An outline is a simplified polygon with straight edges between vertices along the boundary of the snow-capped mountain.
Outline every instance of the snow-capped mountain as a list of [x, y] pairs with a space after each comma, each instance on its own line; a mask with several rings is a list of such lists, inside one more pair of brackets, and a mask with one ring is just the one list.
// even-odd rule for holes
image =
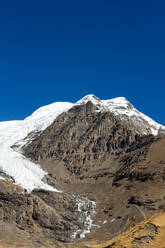
[[101, 100], [95, 96], [93, 95], [87, 95], [75, 104], [85, 104], [89, 101], [90, 101], [99, 108], [98, 109], [98, 110], [103, 111], [109, 111], [115, 115], [122, 119], [129, 120], [130, 120], [140, 127], [140, 132], [143, 132], [144, 136], [148, 132], [154, 135], [157, 135], [160, 129], [164, 129], [165, 131], [165, 127], [157, 123], [153, 120], [144, 114], [138, 111], [126, 98], [122, 97], [118, 97], [113, 99], [107, 100]]
[[137, 127], [137, 131], [142, 135], [149, 134], [157, 135], [159, 132], [159, 130], [165, 130], [165, 127], [157, 123], [145, 115], [136, 110], [126, 99], [122, 97], [116, 98], [109, 100], [101, 100], [93, 95], [87, 95], [79, 101], [74, 104], [67, 102], [60, 102], [55, 103], [42, 107], [35, 111], [32, 115], [21, 121], [14, 121], [0, 122], [0, 171], [10, 176], [14, 179], [15, 183], [21, 186], [31, 192], [34, 188], [41, 188], [56, 191], [54, 188], [44, 183], [41, 179], [48, 173], [39, 167], [40, 166], [30, 161], [21, 154], [11, 148], [15, 143], [21, 145], [25, 144], [24, 138], [31, 132], [36, 132], [45, 130], [59, 115], [75, 106], [84, 105], [90, 102], [97, 107], [94, 114], [96, 114], [99, 112], [109, 112], [116, 116], [122, 120], [131, 122]]

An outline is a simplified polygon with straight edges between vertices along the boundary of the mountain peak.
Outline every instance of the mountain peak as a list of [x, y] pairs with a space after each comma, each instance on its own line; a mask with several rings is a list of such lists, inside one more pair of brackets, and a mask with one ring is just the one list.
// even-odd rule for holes
[[78, 105], [85, 104], [90, 101], [91, 102], [94, 104], [97, 104], [101, 102], [101, 100], [93, 94], [90, 94], [85, 96], [74, 104]]
[[109, 104], [114, 105], [118, 105], [126, 108], [129, 107], [133, 107], [133, 105], [124, 97], [118, 97], [106, 100], [102, 100], [93, 94], [91, 94], [84, 96], [84, 97], [75, 103], [75, 105], [85, 104], [90, 101], [91, 102], [95, 105], [99, 105], [103, 107], [105, 107]]
[[154, 135], [158, 134], [160, 130], [165, 130], [165, 127], [157, 123], [153, 120], [144, 114], [140, 112], [124, 97], [118, 97], [106, 100], [102, 100], [92, 94], [91, 94], [84, 97], [74, 104], [77, 105], [81, 105], [85, 104], [90, 101], [91, 102], [98, 108], [98, 111], [105, 112], [110, 112], [117, 116], [122, 120], [126, 121], [131, 120], [134, 125], [139, 127], [138, 128], [139, 130], [141, 126], [141, 134], [142, 132], [144, 136], [145, 135], [149, 132]]

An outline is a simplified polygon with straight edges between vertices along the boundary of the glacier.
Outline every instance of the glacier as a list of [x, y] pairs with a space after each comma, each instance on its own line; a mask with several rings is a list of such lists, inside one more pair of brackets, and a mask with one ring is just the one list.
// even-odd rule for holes
[[36, 188], [41, 188], [46, 190], [57, 191], [58, 190], [44, 183], [41, 179], [48, 173], [41, 169], [40, 166], [32, 162], [26, 158], [18, 152], [13, 150], [11, 146], [23, 139], [32, 131], [41, 131], [51, 124], [56, 117], [60, 114], [69, 109], [73, 105], [70, 103], [64, 103], [56, 102], [58, 103], [51, 104], [47, 106], [42, 107], [37, 110], [29, 117], [21, 121], [10, 121], [0, 122], [0, 171], [12, 177], [17, 185], [21, 186], [29, 192]]

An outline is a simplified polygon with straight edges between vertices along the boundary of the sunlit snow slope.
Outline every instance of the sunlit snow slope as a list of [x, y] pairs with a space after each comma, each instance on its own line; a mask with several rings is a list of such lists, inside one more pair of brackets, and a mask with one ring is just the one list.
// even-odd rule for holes
[[15, 181], [15, 183], [21, 186], [29, 191], [33, 190], [35, 188], [41, 188], [49, 190], [56, 190], [48, 185], [42, 182], [42, 178], [46, 175], [46, 172], [41, 169], [40, 166], [33, 163], [27, 159], [22, 155], [11, 148], [12, 145], [26, 137], [29, 132], [35, 131], [39, 131], [43, 130], [52, 123], [52, 122], [57, 116], [63, 112], [68, 110], [72, 105], [71, 103], [57, 103], [59, 102], [43, 107], [34, 112], [31, 116], [22, 121], [16, 121], [0, 122], [0, 171], [12, 176]]
[[77, 105], [85, 104], [90, 101], [97, 106], [98, 111], [109, 111], [114, 114], [127, 121], [130, 119], [135, 123], [135, 127], [137, 126], [140, 131], [142, 135], [149, 134], [157, 135], [160, 129], [165, 130], [165, 127], [161, 126], [145, 115], [136, 110], [126, 99], [122, 97], [116, 98], [109, 100], [101, 100], [93, 95], [87, 95], [79, 101], [74, 104], [66, 102], [59, 102], [55, 103], [42, 107], [35, 111], [32, 115], [21, 121], [14, 121], [0, 122], [0, 171], [5, 173], [12, 177], [15, 181], [15, 183], [30, 191], [36, 188], [41, 188], [49, 190], [56, 190], [43, 182], [42, 179], [47, 173], [41, 169], [40, 166], [33, 163], [26, 158], [21, 154], [10, 147], [16, 144], [25, 144], [23, 140], [30, 132], [35, 131], [41, 131], [48, 127], [56, 118], [57, 116], [71, 108], [72, 106]]

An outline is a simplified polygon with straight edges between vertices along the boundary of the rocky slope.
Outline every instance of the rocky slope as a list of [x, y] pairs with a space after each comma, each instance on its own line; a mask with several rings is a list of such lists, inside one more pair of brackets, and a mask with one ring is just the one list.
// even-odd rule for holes
[[[95, 204], [91, 201], [83, 197], [79, 197], [75, 195], [63, 193], [58, 193], [42, 190], [34, 190], [30, 194], [26, 192], [21, 188], [9, 182], [2, 181], [0, 184], [0, 242], [6, 244], [6, 239], [9, 244], [15, 247], [14, 245], [22, 245], [19, 247], [39, 247], [44, 246], [48, 243], [54, 245], [60, 243], [70, 242], [75, 239], [75, 235], [79, 229], [81, 234], [83, 238], [83, 235], [88, 232], [90, 216], [95, 212]], [[21, 239], [23, 243], [20, 243]]]
[[[74, 104], [54, 104], [40, 109], [22, 122], [11, 124], [0, 123], [0, 135], [8, 146], [3, 145], [0, 151], [1, 162], [0, 166], [2, 170], [0, 176], [0, 217], [2, 230], [12, 225], [14, 232], [18, 234], [10, 241], [15, 243], [13, 247], [19, 247], [20, 239], [24, 240], [25, 247], [50, 247], [54, 245], [58, 247], [66, 247], [67, 243], [75, 244], [81, 240], [90, 242], [94, 240], [102, 242], [109, 240], [139, 222], [149, 217], [165, 207], [165, 128], [138, 111], [124, 98], [118, 98], [103, 101], [90, 94]], [[6, 232], [0, 231], [0, 240], [4, 243], [8, 240]], [[37, 176], [37, 180], [30, 181], [29, 173], [34, 172], [34, 180]], [[10, 157], [5, 157], [2, 151], [7, 151]], [[9, 163], [9, 158], [11, 162], [8, 171], [6, 167]], [[4, 132], [5, 127], [11, 138]], [[14, 181], [21, 186], [15, 186]], [[55, 188], [63, 191], [56, 192]], [[23, 170], [20, 174], [21, 166]], [[79, 243], [83, 247], [84, 243]]]
[[161, 212], [157, 214], [146, 220], [142, 222], [141, 222], [134, 227], [129, 229], [128, 231], [121, 234], [109, 241], [103, 244], [97, 244], [93, 242], [89, 243], [83, 243], [85, 244], [80, 243], [74, 246], [70, 246], [73, 248], [74, 247], [95, 248], [111, 248], [109, 247], [116, 248], [150, 248], [148, 247], [157, 248], [164, 248], [165, 240], [165, 212]]

